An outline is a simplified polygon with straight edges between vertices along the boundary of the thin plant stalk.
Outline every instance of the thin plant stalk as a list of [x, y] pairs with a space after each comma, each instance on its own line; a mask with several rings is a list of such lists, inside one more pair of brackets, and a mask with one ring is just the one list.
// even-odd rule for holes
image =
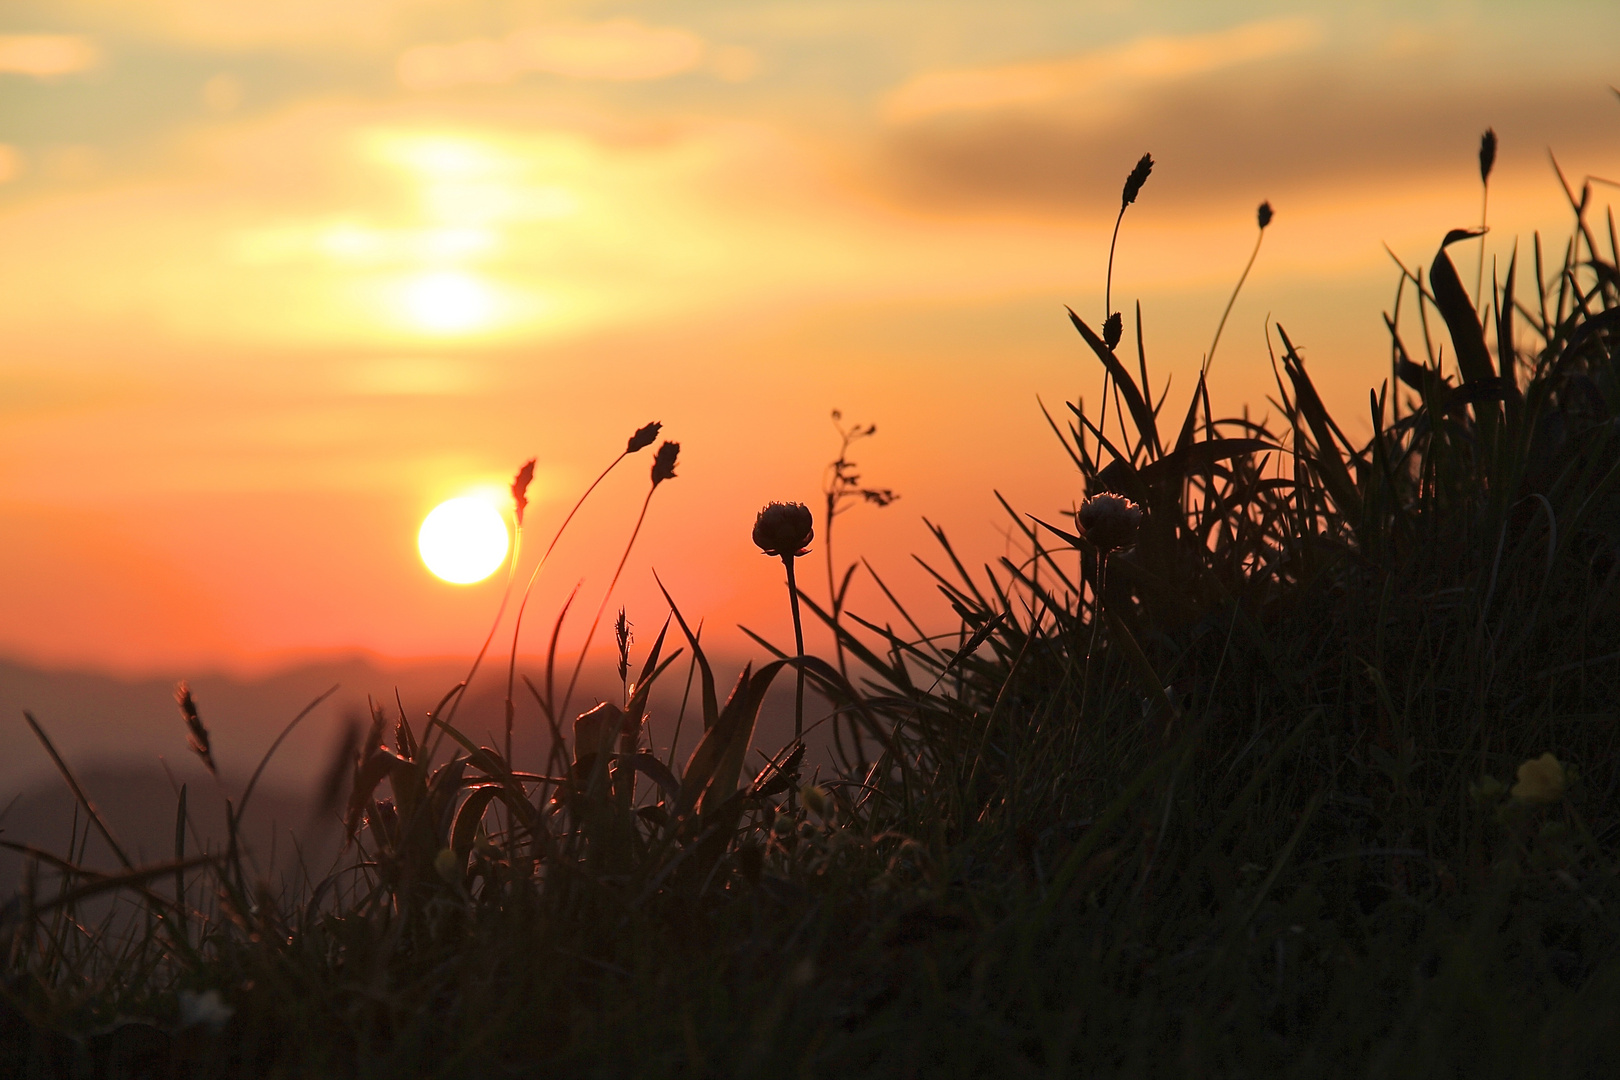
[[561, 707], [555, 715], [565, 716], [592, 640], [644, 523], [653, 495], [664, 480], [673, 478], [679, 447], [678, 443], [665, 441], [658, 450], [651, 474], [651, 483], [626, 547], [599, 605], [578, 656]]
[[1257, 258], [1265, 233], [1266, 226], [1271, 218], [1270, 203], [1263, 203], [1260, 209], [1259, 218], [1261, 223], [1254, 247], [1223, 312], [1201, 369], [1201, 375], [1207, 375], [1217, 346], [1231, 311]]
[[1483, 278], [1483, 266], [1486, 255], [1486, 237], [1488, 213], [1489, 178], [1493, 170], [1497, 152], [1497, 138], [1493, 128], [1488, 128], [1481, 137], [1478, 158], [1482, 189], [1482, 204], [1480, 228], [1480, 245], [1476, 276], [1476, 286], [1474, 305], [1477, 312], [1480, 304]]
[[568, 526], [589, 497], [606, 478], [632, 452], [627, 450], [622, 452], [598, 475], [577, 500], [556, 531], [541, 558], [532, 572], [523, 594], [515, 618], [509, 661], [508, 679], [505, 703], [505, 750], [509, 763], [511, 759], [511, 744], [515, 710], [514, 705], [515, 667], [521, 629], [527, 604], [540, 574]]
[[567, 708], [581, 672], [585, 658], [603, 615], [630, 555], [645, 519], [654, 489], [648, 491], [629, 540], [608, 587], [605, 591], [576, 661], [558, 715], [566, 716]]
[[624, 459], [651, 444], [662, 425], [656, 421], [639, 428], [627, 441], [626, 446], [593, 481], [579, 498], [561, 523], [533, 571], [527, 584], [515, 620], [509, 662], [507, 690], [505, 701], [506, 749], [507, 761], [511, 761], [511, 742], [515, 711], [514, 698], [516, 658], [524, 613], [534, 587], [543, 568], [569, 525], [590, 495]]
[[1105, 321], [1112, 316], [1113, 310], [1111, 304], [1111, 279], [1118, 236], [1124, 214], [1128, 204], [1122, 205], [1117, 216], [1111, 239], [1108, 263], [1105, 279]]
[[449, 723], [454, 717], [457, 709], [491, 644], [508, 604], [521, 551], [522, 527], [518, 522], [514, 529], [514, 540], [508, 560], [508, 572], [506, 581], [493, 623], [466, 677], [461, 681], [458, 691], [452, 699], [444, 722]]

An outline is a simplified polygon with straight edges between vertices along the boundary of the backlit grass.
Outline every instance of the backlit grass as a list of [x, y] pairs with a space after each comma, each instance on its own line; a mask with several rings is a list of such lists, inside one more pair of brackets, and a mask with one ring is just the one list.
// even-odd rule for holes
[[[1358, 444], [1327, 411], [1285, 326], [1271, 328], [1276, 386], [1265, 421], [1213, 417], [1203, 377], [1186, 400], [1171, 399], [1114, 311], [1099, 330], [1072, 314], [1073, 326], [1107, 378], [1100, 401], [1048, 417], [1091, 499], [1068, 517], [1006, 506], [1023, 553], [977, 569], [959, 560], [942, 528], [929, 564], [960, 625], [945, 637], [923, 635], [921, 613], [848, 611], [829, 558], [827, 596], [792, 575], [812, 514], [802, 506], [765, 509], [755, 539], [786, 565], [792, 600], [838, 636], [833, 663], [759, 638], [764, 660], [731, 679], [711, 668], [692, 619], [668, 593], [670, 620], [638, 656], [620, 622], [621, 698], [573, 717], [551, 669], [522, 679], [554, 736], [546, 761], [510, 761], [516, 661], [509, 658], [506, 746], [480, 746], [457, 713], [459, 686], [424, 720], [380, 708], [345, 758], [332, 803], [353, 837], [345, 866], [307, 882], [264, 882], [233, 837], [199, 854], [179, 795], [173, 860], [102, 875], [33, 849], [25, 891], [6, 908], [0, 1073], [61, 1077], [145, 1062], [171, 1076], [1610, 1076], [1620, 1064], [1620, 820], [1615, 752], [1620, 709], [1620, 245], [1587, 186], [1568, 192], [1575, 228], [1560, 258], [1535, 241], [1470, 295], [1451, 259], [1477, 232], [1448, 234], [1427, 267], [1402, 268], [1389, 320], [1391, 378], [1369, 394], [1370, 441]], [[802, 707], [807, 737], [826, 735], [838, 768], [810, 776], [801, 746], [753, 746], [763, 696], [789, 669], [812, 690]], [[652, 686], [689, 678], [688, 754], [656, 756], [644, 726]], [[192, 747], [208, 753], [207, 715], [184, 714]], [[1120, 208], [1142, 195], [1152, 160], [1143, 156]], [[675, 474], [669, 448], [653, 464], [652, 487]], [[85, 826], [113, 834], [84, 800]], [[653, 442], [645, 427], [616, 462]]]

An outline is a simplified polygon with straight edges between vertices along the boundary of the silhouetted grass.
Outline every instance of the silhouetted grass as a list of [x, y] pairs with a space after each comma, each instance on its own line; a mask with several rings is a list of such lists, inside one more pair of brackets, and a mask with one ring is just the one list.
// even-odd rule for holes
[[[677, 602], [620, 700], [567, 720], [531, 682], [555, 741], [535, 773], [465, 735], [443, 702], [422, 729], [379, 708], [347, 767], [350, 863], [279, 892], [257, 878], [239, 846], [187, 856], [182, 790], [173, 861], [103, 875], [34, 849], [26, 890], [8, 906], [0, 1069], [46, 1077], [145, 1054], [173, 1075], [444, 1076], [1608, 1076], [1620, 1065], [1620, 896], [1615, 748], [1620, 695], [1620, 272], [1613, 225], [1599, 244], [1587, 188], [1569, 193], [1576, 229], [1560, 263], [1510, 261], [1479, 313], [1448, 256], [1449, 234], [1427, 268], [1402, 269], [1389, 323], [1392, 380], [1369, 395], [1370, 441], [1357, 444], [1321, 403], [1300, 350], [1276, 325], [1274, 420], [1213, 417], [1203, 376], [1183, 408], [1150, 382], [1138, 308], [1136, 371], [1114, 351], [1121, 334], [1072, 323], [1106, 376], [1103, 406], [1054, 423], [1092, 498], [1067, 521], [1046, 522], [1006, 506], [1024, 553], [970, 570], [939, 528], [935, 581], [961, 621], [952, 635], [929, 637], [900, 605], [887, 617], [844, 610], [845, 584], [796, 599], [838, 637], [840, 664], [785, 650], [739, 676], [728, 698]], [[748, 761], [761, 699], [786, 667], [813, 683], [842, 731], [833, 774], [806, 777], [800, 745]], [[704, 730], [683, 767], [653, 756], [644, 731], [649, 690], [684, 650]], [[760, 543], [791, 566], [812, 518], [798, 507], [792, 537]], [[89, 926], [85, 904], [111, 894], [134, 916]], [[193, 747], [210, 743], [194, 702], [184, 721]]]

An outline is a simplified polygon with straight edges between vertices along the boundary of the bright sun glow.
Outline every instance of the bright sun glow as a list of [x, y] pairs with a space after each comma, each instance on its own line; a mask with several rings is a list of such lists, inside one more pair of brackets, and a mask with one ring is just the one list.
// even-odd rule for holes
[[419, 531], [418, 546], [422, 559], [430, 571], [445, 581], [458, 584], [469, 584], [485, 579], [500, 566], [506, 555], [509, 539], [506, 525], [500, 513], [490, 502], [475, 496], [450, 499], [433, 509], [424, 520]]
[[458, 271], [437, 271], [415, 278], [406, 287], [405, 306], [412, 320], [424, 329], [439, 333], [457, 333], [477, 329], [488, 322], [495, 306], [488, 288], [475, 277]]

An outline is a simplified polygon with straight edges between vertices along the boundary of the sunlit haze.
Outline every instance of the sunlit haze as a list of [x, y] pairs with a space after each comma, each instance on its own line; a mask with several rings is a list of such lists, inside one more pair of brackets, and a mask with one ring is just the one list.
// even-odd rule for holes
[[[749, 542], [754, 513], [771, 499], [816, 503], [839, 437], [828, 414], [878, 426], [854, 451], [863, 479], [901, 494], [891, 507], [858, 506], [837, 520], [838, 567], [864, 557], [926, 622], [951, 617], [912, 557], [938, 554], [924, 519], [946, 529], [971, 567], [1009, 550], [997, 490], [1020, 511], [1055, 516], [1081, 498], [1081, 482], [1040, 412], [1100, 391], [1101, 373], [1068, 323], [1064, 304], [1100, 324], [1108, 246], [1125, 174], [1145, 150], [1158, 165], [1121, 229], [1112, 289], [1134, 355], [1137, 300], [1150, 372], [1179, 411], [1252, 244], [1262, 198], [1278, 212], [1226, 328], [1211, 376], [1217, 410], [1272, 411], [1267, 324], [1283, 323], [1352, 433], [1366, 430], [1366, 395], [1390, 370], [1383, 322], [1402, 262], [1426, 265], [1446, 230], [1480, 222], [1477, 143], [1487, 125], [1500, 135], [1483, 277], [1541, 230], [1561, 252], [1570, 214], [1548, 153], [1572, 182], [1620, 174], [1620, 4], [1445, 0], [1374, 3], [854, 0], [473, 3], [454, 0], [9, 0], [0, 23], [0, 655], [35, 663], [136, 672], [259, 670], [342, 649], [401, 659], [470, 656], [484, 639], [507, 575], [487, 568], [441, 567], [414, 546], [429, 510], [476, 489], [505, 494], [519, 465], [535, 457], [521, 575], [587, 486], [647, 421], [681, 444], [679, 475], [658, 488], [615, 598], [649, 639], [666, 613], [653, 570], [719, 649], [744, 649], [737, 623], [791, 641], [780, 567]], [[529, 610], [551, 613], [581, 580], [579, 610], [595, 610], [648, 493], [651, 448], [625, 461], [591, 498], [545, 570]], [[899, 620], [870, 577], [857, 575], [849, 608], [879, 622]], [[826, 593], [820, 518], [804, 587]], [[1481, 248], [1453, 249], [1471, 283]], [[585, 635], [585, 619], [564, 628], [564, 653]]]

